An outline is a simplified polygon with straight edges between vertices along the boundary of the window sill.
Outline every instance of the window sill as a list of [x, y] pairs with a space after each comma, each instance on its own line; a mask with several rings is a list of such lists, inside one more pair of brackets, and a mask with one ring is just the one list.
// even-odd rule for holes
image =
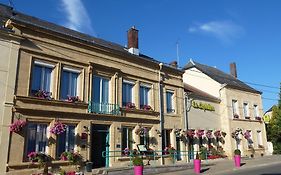
[[262, 121], [260, 120], [246, 119], [241, 119], [233, 118], [233, 121], [242, 121], [253, 122], [257, 122], [262, 123]]
[[[36, 168], [40, 165], [39, 164], [38, 162], [33, 163], [31, 162], [19, 162], [21, 163], [16, 163], [8, 164], [8, 167], [14, 169], [30, 168]], [[70, 161], [69, 161], [55, 160], [57, 161], [53, 161], [49, 164], [54, 165], [69, 165], [70, 163]]]
[[61, 100], [57, 100], [53, 99], [49, 100], [48, 99], [40, 98], [31, 96], [25, 97], [27, 96], [17, 96], [16, 95], [15, 100], [20, 100], [28, 102], [40, 103], [51, 104], [60, 104], [80, 106], [85, 106], [87, 109], [88, 105], [88, 104], [84, 102], [80, 101], [82, 102], [69, 102]]
[[120, 111], [123, 113], [133, 113], [146, 114], [155, 115], [159, 115], [159, 112], [157, 112], [153, 110], [146, 110], [133, 108], [129, 109], [124, 107], [120, 107]]

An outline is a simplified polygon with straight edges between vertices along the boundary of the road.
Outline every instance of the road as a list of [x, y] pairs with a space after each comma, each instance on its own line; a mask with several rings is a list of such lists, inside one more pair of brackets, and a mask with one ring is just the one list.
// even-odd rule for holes
[[[215, 174], [218, 175], [281, 175], [281, 161], [279, 164], [269, 165], [264, 166], [260, 167], [256, 167], [244, 169], [242, 168], [238, 170], [234, 170], [233, 172], [226, 172]], [[204, 174], [208, 174], [207, 170]]]

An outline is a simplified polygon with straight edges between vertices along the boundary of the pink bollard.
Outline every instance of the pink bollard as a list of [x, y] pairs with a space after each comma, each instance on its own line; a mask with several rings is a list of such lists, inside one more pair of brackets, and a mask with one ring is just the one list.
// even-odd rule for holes
[[235, 155], [234, 157], [235, 167], [239, 168], [241, 165], [241, 156], [239, 155]]
[[201, 168], [201, 160], [199, 159], [194, 159], [194, 171], [196, 174], [200, 174]]

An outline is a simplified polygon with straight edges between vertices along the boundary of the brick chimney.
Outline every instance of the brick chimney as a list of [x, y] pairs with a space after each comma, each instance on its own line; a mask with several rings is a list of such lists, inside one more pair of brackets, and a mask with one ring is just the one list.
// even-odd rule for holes
[[133, 54], [138, 55], [139, 55], [138, 39], [138, 30], [134, 27], [136, 26], [132, 26], [127, 32], [128, 46], [128, 51]]
[[230, 63], [230, 74], [236, 78], [237, 78], [237, 74], [236, 63], [234, 62], [232, 63]]
[[175, 68], [177, 68], [178, 67], [177, 62], [178, 61], [171, 61], [173, 62], [169, 63], [169, 65]]

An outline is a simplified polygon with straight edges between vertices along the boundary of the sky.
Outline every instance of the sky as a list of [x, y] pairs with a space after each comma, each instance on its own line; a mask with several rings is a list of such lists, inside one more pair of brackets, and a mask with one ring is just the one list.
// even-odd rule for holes
[[[281, 68], [281, 21], [281, 1], [277, 0], [205, 0], [137, 0], [133, 1], [129, 0], [46, 0], [42, 1], [34, 0], [10, 0], [16, 10], [87, 34], [123, 45], [127, 45], [127, 30], [134, 25], [139, 31], [139, 46], [140, 52], [163, 62], [168, 63], [178, 59], [181, 68], [191, 59], [197, 62], [215, 67], [225, 72], [229, 73], [229, 64], [235, 61], [237, 65], [238, 78], [254, 88], [263, 92], [263, 111], [267, 111], [272, 105], [277, 104], [280, 82]], [[9, 4], [9, 0], [0, 0], [0, 3]]]

